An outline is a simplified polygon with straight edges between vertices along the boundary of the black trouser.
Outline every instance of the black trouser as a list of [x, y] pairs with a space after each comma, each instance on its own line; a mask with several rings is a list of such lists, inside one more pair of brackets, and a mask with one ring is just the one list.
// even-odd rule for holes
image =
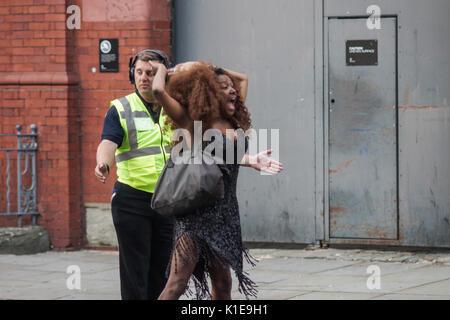
[[111, 202], [113, 220], [117, 235], [119, 247], [121, 295], [123, 300], [157, 299], [167, 282], [166, 271], [171, 254], [173, 230], [173, 220], [162, 216], [158, 214], [150, 208], [150, 203], [152, 194], [138, 190], [117, 181], [114, 188], [116, 193]]

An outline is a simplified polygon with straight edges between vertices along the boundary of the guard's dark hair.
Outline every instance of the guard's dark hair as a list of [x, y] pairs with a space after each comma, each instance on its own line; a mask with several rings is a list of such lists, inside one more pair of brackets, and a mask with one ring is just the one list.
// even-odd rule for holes
[[135, 76], [134, 78], [135, 70], [135, 66], [138, 60], [146, 61], [153, 60], [159, 61], [162, 63], [168, 68], [170, 67], [170, 63], [167, 57], [162, 51], [151, 49], [145, 49], [136, 54], [135, 58], [131, 57], [130, 56], [129, 65], [129, 79], [131, 84], [135, 84]]

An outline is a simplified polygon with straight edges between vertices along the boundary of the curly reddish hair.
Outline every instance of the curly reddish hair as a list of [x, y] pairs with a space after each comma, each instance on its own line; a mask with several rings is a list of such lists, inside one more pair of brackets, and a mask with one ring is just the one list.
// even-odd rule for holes
[[[202, 126], [203, 132], [210, 128], [213, 122], [219, 118], [223, 118], [229, 120], [235, 129], [240, 128], [245, 131], [251, 127], [251, 123], [250, 114], [240, 96], [239, 87], [239, 80], [229, 74], [220, 68], [215, 68], [206, 63], [202, 62], [189, 70], [176, 73], [170, 77], [167, 90], [170, 96], [171, 96], [180, 103], [182, 107], [186, 109], [189, 116], [193, 121], [202, 121]], [[227, 98], [221, 89], [217, 79], [218, 74], [226, 74], [232, 81], [236, 92], [237, 98], [235, 104], [235, 111], [233, 116], [228, 116], [225, 112], [225, 106], [227, 102]], [[176, 124], [168, 117], [166, 120], [167, 127], [173, 130], [178, 128]]]

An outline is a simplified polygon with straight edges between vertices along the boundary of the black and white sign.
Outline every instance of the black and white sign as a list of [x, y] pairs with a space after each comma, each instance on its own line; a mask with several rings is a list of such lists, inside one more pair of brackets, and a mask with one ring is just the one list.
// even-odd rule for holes
[[119, 72], [119, 64], [118, 43], [118, 39], [99, 39], [99, 54], [100, 72]]
[[378, 40], [346, 40], [346, 66], [369, 66], [378, 64]]

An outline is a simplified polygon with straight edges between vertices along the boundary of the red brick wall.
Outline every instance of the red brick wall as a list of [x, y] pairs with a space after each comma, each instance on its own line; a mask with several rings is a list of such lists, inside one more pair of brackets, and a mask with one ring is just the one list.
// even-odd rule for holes
[[[85, 21], [82, 21], [81, 29], [77, 31], [75, 44], [76, 50], [75, 61], [76, 69], [79, 70], [81, 87], [80, 101], [82, 142], [83, 146], [82, 161], [82, 172], [83, 198], [85, 202], [108, 202], [110, 197], [115, 177], [111, 177], [105, 185], [99, 184], [92, 173], [96, 163], [95, 158], [96, 149], [99, 142], [105, 114], [109, 106], [110, 101], [132, 92], [135, 88], [128, 82], [128, 65], [130, 56], [144, 49], [151, 48], [162, 50], [169, 55], [170, 49], [170, 3], [166, 0], [154, 0], [116, 1], [117, 6], [105, 5], [106, 1], [85, 1], [82, 11]], [[100, 38], [119, 38], [119, 73], [99, 73], [98, 43]], [[94, 74], [92, 71], [93, 66], [98, 70]]]
[[[127, 80], [129, 56], [145, 48], [155, 48], [170, 53], [170, 3], [166, 0], [137, 0], [124, 2], [119, 0], [74, 1], [56, 0], [1, 0], [0, 5], [0, 32], [4, 35], [0, 45], [0, 133], [14, 133], [16, 124], [22, 124], [26, 132], [32, 123], [38, 124], [38, 204], [41, 215], [39, 223], [49, 231], [52, 244], [58, 249], [82, 247], [85, 243], [85, 214], [83, 204], [87, 202], [108, 202], [114, 180], [114, 174], [104, 186], [96, 180], [93, 174], [96, 150], [100, 137], [104, 116], [109, 106], [109, 101], [132, 92], [133, 88]], [[99, 73], [98, 42], [100, 38], [119, 38], [119, 73]], [[66, 26], [66, 8], [74, 4], [81, 8], [81, 29], [68, 30]], [[0, 225], [16, 225], [16, 219], [0, 218]], [[0, 192], [6, 193], [3, 183]], [[97, 72], [91, 72], [94, 66]]]

